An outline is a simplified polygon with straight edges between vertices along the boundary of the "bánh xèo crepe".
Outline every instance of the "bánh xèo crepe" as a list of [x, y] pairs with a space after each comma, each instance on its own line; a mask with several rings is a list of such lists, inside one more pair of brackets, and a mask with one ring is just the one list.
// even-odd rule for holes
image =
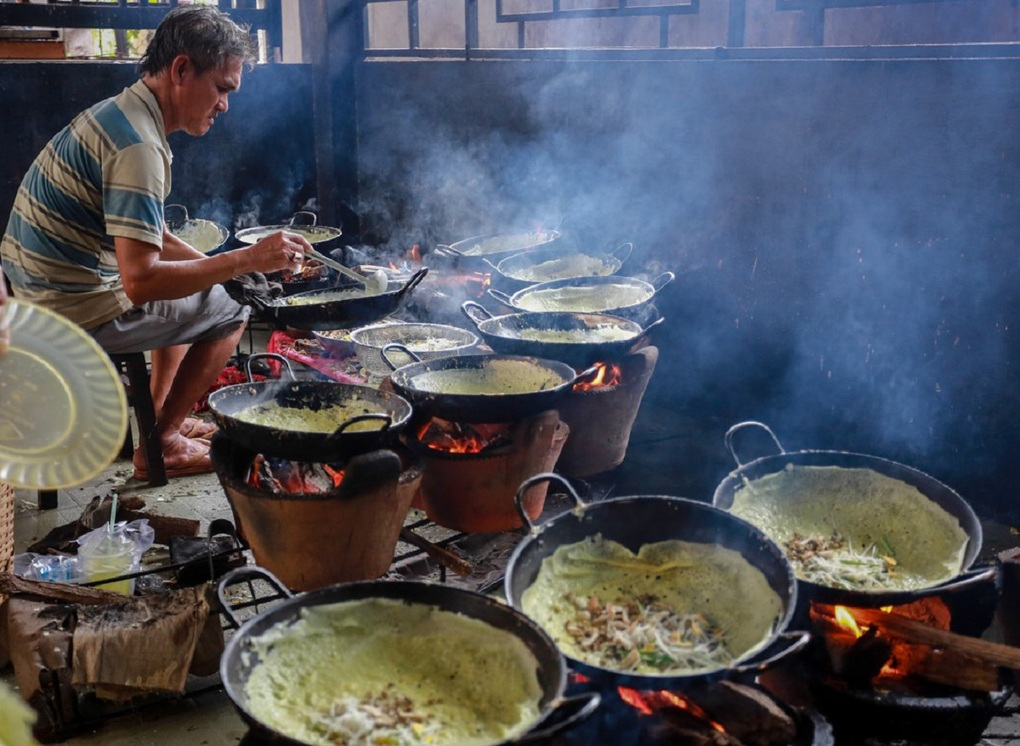
[[253, 641], [260, 660], [251, 670], [245, 689], [248, 711], [265, 724], [290, 737], [312, 744], [358, 746], [421, 744], [479, 746], [518, 736], [539, 718], [542, 691], [537, 678], [538, 662], [519, 637], [475, 619], [424, 604], [410, 604], [388, 599], [369, 599], [305, 608], [296, 623], [275, 625]]
[[523, 293], [515, 304], [520, 309], [533, 312], [560, 311], [595, 313], [634, 306], [646, 301], [652, 293], [638, 286], [619, 284], [601, 284], [596, 286], [570, 286], [529, 291]]
[[[232, 416], [236, 420], [274, 429], [310, 433], [333, 433], [343, 423], [357, 416], [373, 413], [383, 413], [382, 409], [367, 402], [356, 398], [347, 400], [344, 404], [327, 405], [316, 408], [305, 406], [287, 407], [274, 401], [256, 405], [235, 412]], [[381, 419], [371, 419], [352, 424], [344, 432], [379, 430], [386, 422]]]
[[689, 675], [721, 668], [763, 647], [770, 639], [782, 611], [782, 602], [762, 572], [736, 551], [717, 545], [674, 540], [645, 544], [636, 554], [622, 545], [598, 536], [563, 546], [544, 559], [535, 582], [522, 594], [522, 610], [546, 630], [566, 655], [589, 664], [620, 671], [652, 675]]
[[744, 483], [735, 493], [731, 512], [756, 525], [787, 551], [798, 578], [830, 587], [858, 590], [912, 590], [933, 586], [955, 577], [962, 569], [968, 538], [958, 520], [911, 485], [869, 469], [788, 465], [784, 470]]

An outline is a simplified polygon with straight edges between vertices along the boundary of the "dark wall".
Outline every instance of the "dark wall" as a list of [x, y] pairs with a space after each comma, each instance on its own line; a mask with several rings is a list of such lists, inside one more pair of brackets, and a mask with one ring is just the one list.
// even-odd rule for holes
[[[961, 60], [957, 61], [573, 62], [365, 63], [358, 85], [362, 233], [382, 243], [441, 242], [538, 224], [559, 224], [589, 245], [628, 240], [636, 243], [636, 266], [673, 268], [680, 276], [658, 305], [669, 318], [651, 403], [683, 417], [723, 424], [754, 417], [771, 423], [790, 448], [839, 448], [886, 456], [930, 471], [988, 512], [1020, 513], [1012, 486], [1020, 482], [1020, 409], [1017, 328], [1020, 305], [1020, 60]], [[685, 470], [683, 453], [670, 468]]]
[[[245, 225], [281, 222], [315, 195], [315, 175], [309, 68], [298, 65], [261, 66], [244, 74], [241, 90], [230, 97], [230, 108], [205, 137], [195, 139], [180, 131], [167, 137], [174, 154], [172, 191], [169, 201], [185, 204], [192, 216], [215, 220], [232, 229], [240, 220]], [[115, 95], [138, 79], [134, 64], [102, 62], [66, 62], [0, 63], [0, 96], [20, 111], [0, 119], [0, 222], [4, 227], [20, 181], [31, 162], [47, 141], [79, 112], [101, 99]]]

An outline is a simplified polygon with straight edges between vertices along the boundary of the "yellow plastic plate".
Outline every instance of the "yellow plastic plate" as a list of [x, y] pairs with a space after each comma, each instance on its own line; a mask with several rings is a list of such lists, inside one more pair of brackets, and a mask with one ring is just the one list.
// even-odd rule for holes
[[58, 314], [24, 300], [10, 299], [0, 309], [0, 329], [6, 325], [10, 344], [5, 353], [0, 352], [0, 480], [19, 487], [53, 489], [78, 485], [95, 476], [114, 460], [122, 445], [127, 427], [127, 405], [124, 388], [108, 356], [84, 330]]

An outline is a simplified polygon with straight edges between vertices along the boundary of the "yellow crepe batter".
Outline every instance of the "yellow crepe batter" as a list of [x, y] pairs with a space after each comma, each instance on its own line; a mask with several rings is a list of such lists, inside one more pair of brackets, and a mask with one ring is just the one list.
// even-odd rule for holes
[[[314, 433], [333, 433], [343, 423], [357, 416], [372, 413], [382, 413], [378, 407], [353, 397], [342, 405], [325, 406], [315, 410], [309, 407], [285, 407], [274, 401], [249, 407], [239, 411], [233, 415], [234, 419], [253, 424], [283, 430]], [[345, 429], [344, 432], [368, 431], [381, 429], [386, 421], [381, 419], [372, 419], [356, 423]]]
[[913, 486], [869, 469], [787, 465], [786, 469], [749, 482], [736, 491], [731, 511], [762, 529], [770, 538], [786, 548], [799, 578], [832, 587], [862, 590], [885, 589], [910, 590], [932, 586], [955, 577], [961, 570], [969, 538], [955, 518]]
[[[246, 688], [248, 711], [262, 722], [295, 739], [314, 744], [375, 745], [400, 746], [423, 743], [480, 746], [516, 736], [537, 721], [542, 690], [537, 679], [538, 662], [518, 637], [475, 619], [422, 604], [410, 604], [388, 599], [370, 599], [306, 608], [297, 623], [276, 625], [254, 641], [261, 661], [251, 671]], [[400, 703], [399, 726], [389, 727], [389, 717], [372, 715], [386, 701]], [[352, 703], [370, 701], [369, 709], [359, 710]]]
[[[554, 638], [562, 651], [570, 657], [607, 668], [651, 675], [686, 675], [719, 668], [766, 645], [782, 612], [782, 603], [763, 574], [737, 552], [717, 545], [671, 540], [643, 545], [637, 555], [618, 543], [598, 536], [561, 547], [544, 559], [536, 580], [522, 595], [522, 609]], [[609, 665], [604, 644], [601, 650], [586, 647], [570, 630], [578, 622], [578, 602], [590, 603], [590, 598], [598, 598], [598, 608], [632, 603], [643, 608], [654, 607], [647, 617], [655, 619], [667, 608], [676, 616], [685, 616], [702, 638], [711, 638], [714, 646], [710, 654], [664, 662], [662, 648], [640, 646], [636, 653], [620, 651], [620, 664]], [[673, 646], [685, 647], [688, 642], [677, 635]], [[601, 613], [592, 608], [591, 615]], [[670, 634], [661, 629], [660, 636]]]

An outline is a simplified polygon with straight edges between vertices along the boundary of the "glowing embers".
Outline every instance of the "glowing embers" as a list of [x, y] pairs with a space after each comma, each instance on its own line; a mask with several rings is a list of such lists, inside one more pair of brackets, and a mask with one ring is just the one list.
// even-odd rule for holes
[[279, 493], [315, 494], [328, 492], [340, 486], [345, 474], [343, 468], [326, 464], [291, 461], [257, 454], [244, 481], [250, 486]]
[[512, 445], [511, 424], [506, 423], [492, 424], [473, 424], [453, 422], [437, 418], [433, 418], [419, 428], [417, 435], [419, 443], [432, 450], [455, 454], [475, 454]]
[[[760, 685], [724, 681], [683, 691], [663, 690], [641, 690], [619, 685], [610, 690], [603, 689], [602, 706], [591, 722], [570, 733], [562, 742], [569, 745], [584, 743], [666, 744], [672, 746], [751, 746], [774, 746], [796, 744], [832, 744], [815, 732], [813, 723], [802, 718]], [[575, 672], [570, 674], [571, 686], [568, 693], [590, 686], [584, 676]]]

